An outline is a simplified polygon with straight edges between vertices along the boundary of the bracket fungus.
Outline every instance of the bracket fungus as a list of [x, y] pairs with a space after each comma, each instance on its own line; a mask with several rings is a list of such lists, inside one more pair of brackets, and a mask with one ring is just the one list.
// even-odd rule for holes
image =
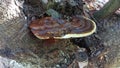
[[58, 19], [50, 17], [43, 17], [39, 19], [37, 19], [31, 22], [30, 26], [29, 26], [32, 32], [37, 38], [42, 39], [48, 39], [52, 38], [56, 39], [60, 39], [73, 38], [84, 37], [88, 36], [92, 34], [96, 31], [96, 26], [95, 22], [88, 18], [83, 16], [73, 16], [70, 21], [69, 21], [62, 19]]

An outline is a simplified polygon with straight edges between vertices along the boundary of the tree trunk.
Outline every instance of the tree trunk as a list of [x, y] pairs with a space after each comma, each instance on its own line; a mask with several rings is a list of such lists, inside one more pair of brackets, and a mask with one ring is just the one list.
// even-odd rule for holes
[[119, 7], [120, 9], [120, 0], [110, 0], [109, 2], [105, 4], [103, 8], [93, 14], [94, 16], [97, 20], [102, 19], [108, 16], [113, 14]]
[[[62, 40], [58, 40], [58, 42], [54, 42], [54, 39], [53, 41], [49, 41], [48, 43], [44, 40], [37, 39], [30, 31], [27, 25], [28, 20], [29, 21], [31, 21], [26, 19], [24, 14], [21, 8], [22, 8], [26, 9], [23, 11], [27, 13], [26, 17], [27, 16], [32, 17], [30, 16], [38, 15], [42, 14], [43, 10], [38, 7], [42, 7], [37, 5], [41, 5], [42, 4], [37, 4], [39, 3], [35, 4], [36, 2], [32, 2], [32, 7], [31, 5], [26, 3], [23, 7], [22, 0], [1, 0], [0, 3], [1, 3], [0, 6], [0, 56], [1, 56], [12, 59], [17, 61], [25, 67], [23, 68], [36, 68], [53, 67], [57, 67], [54, 65], [60, 64], [64, 65], [62, 67], [66, 66], [72, 62], [72, 60], [71, 58], [77, 47], [77, 46], [72, 45], [72, 44], [69, 39]], [[4, 63], [6, 66], [8, 62], [4, 62]], [[11, 67], [14, 68], [19, 68], [17, 67]], [[1, 60], [0, 63], [1, 65]], [[51, 43], [53, 42], [53, 44]], [[49, 44], [50, 43], [52, 44]]]

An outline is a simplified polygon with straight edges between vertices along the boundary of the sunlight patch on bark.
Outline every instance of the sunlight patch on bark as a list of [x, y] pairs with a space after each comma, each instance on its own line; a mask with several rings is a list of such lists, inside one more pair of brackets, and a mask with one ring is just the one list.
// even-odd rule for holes
[[18, 6], [15, 4], [14, 0], [10, 0], [9, 5], [8, 3], [7, 11], [5, 12], [7, 12], [5, 16], [7, 17], [5, 18], [11, 19], [15, 17], [19, 17], [20, 10]]
[[[10, 20], [14, 18], [19, 17], [20, 11], [19, 7], [15, 4], [15, 0], [1, 0], [0, 2], [1, 2], [0, 6], [1, 10], [0, 9], [1, 14], [0, 12], [1, 16], [0, 16], [2, 20], [6, 20], [4, 21]], [[3, 10], [4, 10], [4, 11], [3, 12]]]

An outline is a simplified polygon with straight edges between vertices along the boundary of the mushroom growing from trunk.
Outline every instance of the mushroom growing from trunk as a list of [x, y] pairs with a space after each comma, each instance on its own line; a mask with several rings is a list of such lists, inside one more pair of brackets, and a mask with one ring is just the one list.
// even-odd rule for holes
[[69, 21], [62, 19], [58, 19], [50, 17], [45, 17], [35, 20], [31, 22], [30, 26], [29, 26], [32, 32], [37, 38], [42, 39], [48, 39], [52, 38], [56, 39], [60, 39], [73, 38], [84, 37], [88, 36], [92, 34], [96, 31], [96, 26], [95, 22], [90, 19], [83, 16], [73, 16], [70, 21]]

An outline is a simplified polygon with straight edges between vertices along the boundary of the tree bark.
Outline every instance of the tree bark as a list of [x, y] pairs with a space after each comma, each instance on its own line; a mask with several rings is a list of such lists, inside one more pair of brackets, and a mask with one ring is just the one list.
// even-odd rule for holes
[[[33, 4], [26, 4], [23, 6], [19, 6], [23, 4], [15, 3], [15, 1], [19, 1], [18, 2], [21, 0], [1, 0], [0, 3], [1, 3], [0, 6], [0, 56], [1, 56], [12, 59], [17, 61], [21, 64], [26, 68], [38, 68], [51, 67], [55, 67], [56, 65], [61, 63], [61, 64], [66, 66], [72, 62], [71, 58], [73, 53], [74, 53], [77, 46], [72, 45], [72, 42], [71, 44], [70, 39], [61, 40], [57, 40], [60, 42], [55, 42], [53, 41], [53, 44], [48, 44], [51, 43], [52, 43], [52, 41], [47, 42], [44, 40], [37, 39], [30, 31], [28, 27], [26, 26], [27, 22], [27, 19], [26, 19], [24, 14], [21, 8], [24, 8], [27, 14], [25, 15], [28, 16], [33, 16], [42, 14], [42, 8], [38, 8], [42, 6], [37, 6], [39, 5], [38, 2], [30, 2]], [[19, 67], [14, 67], [17, 68]], [[34, 0], [30, 0], [32, 1]], [[38, 1], [40, 0], [36, 0]], [[38, 4], [35, 4], [36, 3]]]
[[113, 14], [119, 7], [120, 9], [120, 0], [110, 0], [109, 2], [105, 4], [103, 8], [93, 14], [93, 15], [97, 20], [102, 19], [108, 16]]

